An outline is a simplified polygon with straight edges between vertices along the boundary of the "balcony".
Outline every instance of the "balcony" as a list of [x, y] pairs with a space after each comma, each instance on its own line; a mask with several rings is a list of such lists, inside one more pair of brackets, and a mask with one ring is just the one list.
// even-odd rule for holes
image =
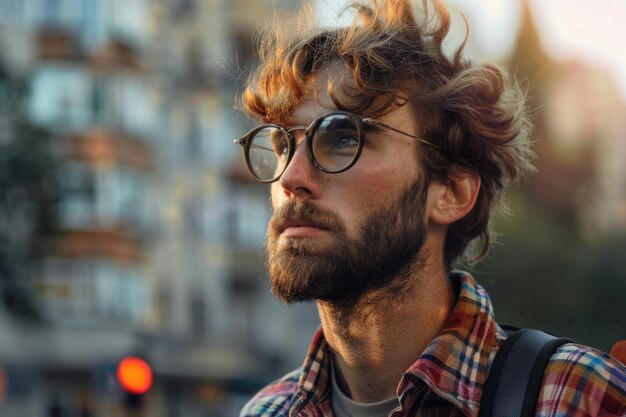
[[138, 51], [129, 44], [119, 39], [114, 39], [96, 50], [90, 57], [90, 63], [95, 67], [101, 69], [119, 69], [143, 72], [147, 71], [147, 67], [141, 62]]
[[153, 155], [143, 142], [137, 139], [120, 135], [116, 135], [100, 129], [92, 129], [88, 131], [71, 136], [68, 140], [68, 156], [72, 159], [84, 162], [98, 166], [109, 167], [117, 164], [132, 167], [145, 172], [153, 172], [155, 168], [155, 163]]
[[85, 58], [84, 52], [80, 46], [79, 39], [69, 30], [64, 28], [48, 27], [40, 30], [37, 36], [37, 41], [38, 59], [45, 61], [57, 60], [68, 61], [77, 61]]
[[140, 264], [143, 259], [142, 249], [140, 241], [128, 236], [120, 230], [73, 230], [64, 232], [57, 238], [55, 243], [48, 242], [46, 246], [48, 247], [46, 253], [54, 254], [64, 258], [103, 258], [112, 260], [118, 262], [122, 262]]

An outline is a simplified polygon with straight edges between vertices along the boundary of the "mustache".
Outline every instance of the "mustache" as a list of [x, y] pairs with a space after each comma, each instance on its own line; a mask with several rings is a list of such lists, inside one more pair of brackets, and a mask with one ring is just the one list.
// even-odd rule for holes
[[308, 200], [298, 200], [296, 201], [287, 201], [275, 210], [269, 222], [269, 233], [275, 235], [279, 234], [284, 230], [287, 223], [295, 220], [313, 224], [321, 228], [336, 232], [344, 232], [345, 228], [343, 221], [334, 213], [329, 210], [320, 208], [316, 206]]

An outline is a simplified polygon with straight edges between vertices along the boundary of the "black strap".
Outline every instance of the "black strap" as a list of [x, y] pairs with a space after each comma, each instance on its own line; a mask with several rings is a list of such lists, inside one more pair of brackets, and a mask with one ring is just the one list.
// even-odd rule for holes
[[482, 395], [479, 417], [529, 417], [534, 416], [538, 398], [542, 385], [544, 371], [552, 355], [558, 347], [572, 340], [561, 338], [533, 329], [523, 329], [513, 334], [503, 343], [492, 364]]

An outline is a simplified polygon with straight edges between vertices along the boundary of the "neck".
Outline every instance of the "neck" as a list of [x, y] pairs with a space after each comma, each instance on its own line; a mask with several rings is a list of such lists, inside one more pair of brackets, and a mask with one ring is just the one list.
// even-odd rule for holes
[[355, 401], [365, 403], [378, 402], [395, 396], [397, 386], [404, 373], [417, 359], [428, 345], [438, 334], [455, 302], [454, 295], [444, 271], [428, 273], [425, 268], [419, 273], [407, 278], [402, 292], [383, 289], [368, 294], [349, 309], [344, 309], [318, 301], [318, 309], [325, 336], [335, 356], [338, 381], [342, 390]]

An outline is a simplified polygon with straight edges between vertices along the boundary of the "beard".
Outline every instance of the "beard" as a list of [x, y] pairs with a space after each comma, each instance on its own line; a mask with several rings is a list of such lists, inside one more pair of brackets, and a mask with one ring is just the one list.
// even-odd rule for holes
[[[391, 199], [391, 203], [362, 220], [353, 236], [349, 235], [342, 220], [330, 210], [318, 208], [308, 200], [288, 201], [276, 210], [269, 223], [267, 242], [267, 265], [272, 291], [278, 300], [288, 304], [306, 301], [319, 300], [344, 309], [352, 307], [367, 294], [385, 288], [392, 292], [405, 288], [412, 272], [422, 264], [423, 247], [426, 237], [426, 228], [424, 217], [427, 189], [425, 180], [419, 179]], [[290, 217], [312, 222], [334, 236], [333, 242], [320, 248], [307, 238], [289, 239], [279, 247], [280, 224]]]

